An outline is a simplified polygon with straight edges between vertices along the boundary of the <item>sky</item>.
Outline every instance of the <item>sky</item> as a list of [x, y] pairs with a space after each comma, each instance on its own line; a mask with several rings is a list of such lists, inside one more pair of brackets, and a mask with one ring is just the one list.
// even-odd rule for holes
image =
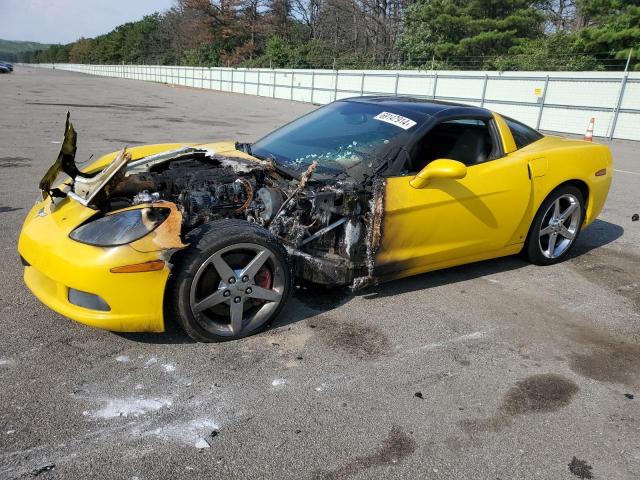
[[0, 38], [11, 40], [21, 40], [45, 43], [68, 43], [76, 40], [80, 37], [93, 37], [108, 32], [118, 25], [131, 21], [141, 19], [144, 15], [159, 11], [164, 11], [173, 5], [174, 0], [0, 0], [0, 17], [1, 21]]

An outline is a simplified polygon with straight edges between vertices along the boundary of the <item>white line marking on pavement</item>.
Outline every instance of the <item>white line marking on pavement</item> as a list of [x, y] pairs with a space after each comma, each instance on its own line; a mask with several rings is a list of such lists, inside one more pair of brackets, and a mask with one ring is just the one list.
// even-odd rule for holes
[[614, 172], [623, 173], [625, 173], [635, 175], [640, 175], [640, 172], [636, 172], [628, 171], [624, 170], [614, 169]]
[[463, 335], [441, 342], [428, 344], [406, 350], [406, 352], [411, 352], [426, 351], [447, 346], [453, 344], [482, 338], [496, 329], [491, 329], [484, 331], [478, 331]]

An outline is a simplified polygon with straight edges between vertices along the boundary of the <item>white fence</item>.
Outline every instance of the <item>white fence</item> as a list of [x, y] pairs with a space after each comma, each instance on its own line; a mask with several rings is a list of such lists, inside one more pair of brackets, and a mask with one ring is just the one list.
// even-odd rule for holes
[[640, 140], [640, 73], [606, 72], [476, 72], [460, 71], [314, 70], [219, 68], [137, 65], [39, 64], [34, 66], [53, 68], [95, 75], [148, 81], [321, 104], [347, 97], [365, 95], [409, 95], [482, 106], [514, 118], [538, 129], [565, 133], [584, 134], [591, 117], [595, 117], [595, 135], [601, 137]]

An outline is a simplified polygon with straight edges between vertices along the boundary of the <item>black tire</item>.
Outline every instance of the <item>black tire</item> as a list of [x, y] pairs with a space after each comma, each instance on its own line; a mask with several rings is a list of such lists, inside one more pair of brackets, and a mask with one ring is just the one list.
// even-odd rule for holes
[[[523, 251], [524, 256], [533, 264], [544, 266], [558, 263], [566, 259], [578, 238], [586, 213], [584, 197], [580, 189], [572, 185], [564, 185], [551, 192], [541, 205], [531, 225]], [[560, 201], [560, 211], [566, 204], [568, 209], [574, 198], [579, 213], [573, 213], [563, 223], [551, 222], [554, 218], [554, 209], [556, 201]], [[554, 249], [551, 243], [551, 234], [541, 234], [542, 229], [549, 229], [557, 234], [553, 243], [554, 247], [559, 238], [561, 242]], [[559, 232], [563, 226], [566, 233], [573, 233], [573, 239], [566, 238]], [[568, 224], [573, 228], [567, 228]]]
[[[166, 289], [164, 301], [165, 319], [176, 321], [190, 337], [199, 342], [212, 342], [234, 340], [254, 334], [266, 328], [281, 311], [290, 295], [293, 275], [286, 251], [280, 241], [267, 230], [255, 224], [240, 220], [228, 219], [209, 223], [190, 232], [184, 240], [190, 245], [184, 250], [177, 252], [172, 259], [173, 267]], [[267, 258], [257, 273], [247, 280], [241, 276], [241, 268], [248, 268], [250, 263], [261, 255]], [[263, 295], [265, 290], [281, 296], [279, 302], [251, 297], [249, 293], [256, 295], [259, 289]], [[242, 328], [233, 329], [232, 313], [234, 308], [240, 308]], [[229, 273], [234, 274], [233, 284], [222, 278], [218, 268], [230, 267]], [[213, 298], [215, 294], [217, 303], [210, 307], [202, 307], [204, 299]], [[234, 301], [242, 297], [242, 301], [234, 302], [241, 306], [233, 306]], [[196, 313], [193, 312], [201, 307], [205, 309]], [[267, 281], [266, 286], [258, 284]], [[220, 300], [222, 293], [225, 298]]]

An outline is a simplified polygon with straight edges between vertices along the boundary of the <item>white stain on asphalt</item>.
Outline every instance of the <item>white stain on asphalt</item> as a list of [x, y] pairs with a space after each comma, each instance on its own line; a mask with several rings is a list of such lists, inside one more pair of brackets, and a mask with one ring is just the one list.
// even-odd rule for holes
[[193, 446], [199, 449], [210, 448], [213, 440], [219, 429], [218, 425], [215, 421], [205, 418], [199, 418], [193, 420], [168, 424], [145, 433], [142, 435], [152, 435], [166, 441], [171, 441]]
[[9, 359], [0, 359], [0, 366], [6, 366], [13, 365], [15, 362], [13, 360]]
[[271, 385], [275, 387], [280, 387], [285, 385], [286, 384], [286, 380], [282, 378], [277, 378], [272, 381]]
[[457, 342], [481, 338], [491, 331], [478, 331], [468, 334], [467, 334], [457, 337], [452, 340], [452, 342]]
[[130, 361], [130, 357], [126, 355], [120, 355], [116, 357], [116, 361], [119, 362], [126, 363]]
[[139, 398], [113, 399], [104, 400], [105, 405], [101, 408], [95, 411], [86, 411], [82, 413], [88, 417], [108, 419], [123, 417], [138, 417], [161, 409], [172, 405], [171, 400], [160, 398], [144, 398]]
[[161, 367], [167, 372], [172, 372], [176, 370], [176, 368], [174, 365], [170, 364], [162, 364]]
[[157, 358], [153, 357], [150, 357], [145, 363], [145, 368], [148, 368], [152, 366], [158, 362]]
[[197, 439], [194, 446], [199, 449], [210, 448], [210, 444], [203, 438], [201, 437]]

